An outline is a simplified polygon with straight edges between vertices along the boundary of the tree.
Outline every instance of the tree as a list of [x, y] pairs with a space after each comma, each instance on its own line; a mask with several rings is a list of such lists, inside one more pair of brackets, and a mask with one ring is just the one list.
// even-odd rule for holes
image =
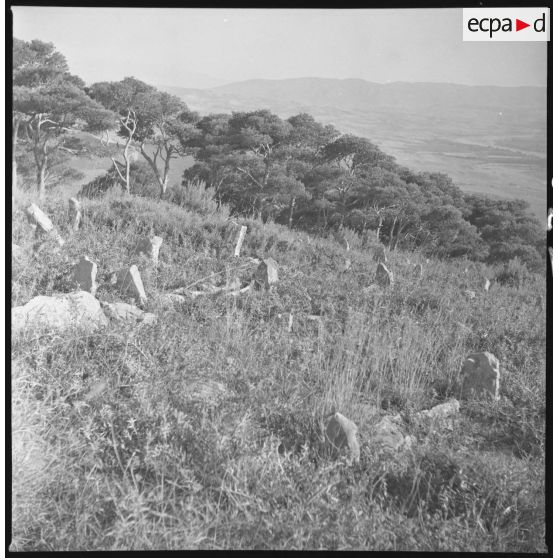
[[133, 77], [128, 77], [118, 82], [102, 82], [94, 84], [88, 90], [90, 96], [119, 115], [119, 136], [124, 139], [123, 162], [117, 161], [113, 158], [113, 163], [119, 179], [126, 190], [130, 192], [130, 166], [133, 159], [133, 150], [136, 146], [151, 168], [159, 185], [161, 197], [166, 193], [171, 160], [193, 150], [193, 139], [199, 133], [194, 124], [199, 118], [197, 114], [188, 110], [187, 106], [178, 98], [163, 92]]
[[85, 94], [82, 81], [68, 72], [66, 60], [55, 48], [52, 44], [35, 41], [29, 43], [14, 39], [13, 138], [14, 157], [12, 162], [14, 177], [17, 182], [17, 163], [16, 152], [20, 138], [32, 152], [36, 169], [36, 181], [40, 199], [44, 198], [50, 165], [55, 154], [65, 149], [67, 134], [75, 130], [95, 131], [110, 124], [113, 115]]

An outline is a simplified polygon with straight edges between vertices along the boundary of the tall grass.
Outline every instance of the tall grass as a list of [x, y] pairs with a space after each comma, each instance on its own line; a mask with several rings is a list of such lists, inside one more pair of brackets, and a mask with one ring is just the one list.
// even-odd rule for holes
[[[13, 550], [222, 549], [358, 549], [375, 550], [544, 551], [545, 327], [534, 307], [544, 288], [544, 278], [532, 275], [530, 283], [497, 283], [488, 293], [482, 290], [488, 268], [467, 262], [426, 261], [417, 253], [390, 253], [388, 265], [396, 277], [393, 287], [364, 289], [374, 283], [375, 266], [368, 243], [350, 240], [351, 271], [343, 271], [347, 250], [335, 240], [312, 238], [280, 226], [249, 219], [233, 219], [200, 186], [190, 187], [176, 203], [109, 192], [103, 199], [83, 200], [84, 226], [72, 236], [67, 226], [67, 200], [50, 198], [42, 206], [68, 241], [59, 253], [48, 247], [35, 255], [23, 210], [32, 198], [26, 195], [15, 200], [13, 239], [25, 252], [13, 261], [12, 306], [23, 304], [36, 295], [73, 291], [72, 264], [86, 254], [99, 264], [100, 300], [122, 300], [109, 280], [111, 271], [137, 263], [148, 295], [147, 310], [158, 313], [157, 323], [139, 328], [114, 324], [94, 334], [72, 332], [12, 339]], [[463, 360], [469, 352], [491, 350], [503, 363], [502, 402], [463, 402], [460, 415], [447, 426], [424, 426], [412, 413], [448, 399]], [[273, 291], [254, 290], [239, 297], [201, 296], [171, 309], [160, 304], [157, 295], [204, 280], [222, 284], [237, 277], [246, 285], [256, 267], [251, 257], [273, 257], [279, 264], [279, 283]], [[358, 424], [362, 455], [359, 465], [332, 458], [324, 449], [323, 420], [337, 410]], [[395, 456], [385, 455], [370, 441], [377, 420], [400, 411], [403, 430], [417, 440], [409, 452]], [[140, 235], [157, 234], [164, 238], [158, 269], [132, 254]], [[241, 225], [249, 227], [240, 258], [232, 256], [237, 235]], [[424, 264], [423, 278], [413, 277], [413, 264]], [[465, 288], [478, 292], [473, 301], [462, 295]]]

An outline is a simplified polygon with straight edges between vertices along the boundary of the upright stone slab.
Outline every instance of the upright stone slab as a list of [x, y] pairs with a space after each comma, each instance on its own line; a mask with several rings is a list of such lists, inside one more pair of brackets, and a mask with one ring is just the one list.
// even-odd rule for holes
[[82, 256], [77, 264], [74, 268], [74, 279], [79, 285], [81, 290], [88, 292], [95, 295], [98, 286], [96, 282], [97, 268], [97, 264], [95, 263], [86, 256]]
[[242, 245], [247, 231], [247, 227], [246, 226], [242, 226], [239, 232], [234, 254], [235, 257], [239, 257]]
[[144, 238], [139, 241], [137, 246], [135, 250], [135, 255], [144, 255], [150, 258], [151, 262], [154, 266], [158, 266], [158, 261], [159, 253], [163, 240], [160, 236], [155, 236], [150, 238]]
[[325, 437], [330, 446], [337, 451], [341, 451], [345, 448], [348, 448], [351, 458], [354, 462], [358, 462], [360, 458], [360, 447], [357, 438], [358, 429], [355, 423], [338, 412], [330, 418], [326, 427]]
[[278, 282], [278, 265], [276, 261], [272, 258], [268, 258], [260, 262], [260, 263], [255, 272], [254, 279], [257, 284], [261, 287], [266, 289], [270, 289], [272, 285]]
[[488, 279], [486, 279], [484, 285], [484, 290], [488, 292], [490, 288], [491, 284], [490, 280]]
[[415, 265], [413, 271], [413, 275], [415, 278], [419, 278], [422, 277], [423, 273], [423, 267], [421, 263]]
[[146, 295], [139, 271], [136, 265], [132, 265], [129, 269], [125, 268], [118, 272], [116, 282], [116, 286], [122, 294], [133, 296], [140, 304], [144, 304], [148, 301]]
[[387, 263], [387, 258], [385, 248], [382, 244], [382, 246], [377, 246], [374, 248], [373, 255], [373, 261], [385, 263]]
[[70, 227], [73, 232], [77, 231], [80, 225], [82, 216], [81, 205], [79, 201], [75, 198], [69, 198], [69, 215]]
[[488, 352], [470, 354], [462, 365], [461, 374], [462, 388], [461, 392], [464, 399], [475, 397], [484, 397], [488, 396], [495, 400], [499, 399], [500, 372], [499, 365], [499, 360], [492, 354]]
[[377, 267], [376, 274], [376, 283], [382, 286], [391, 286], [394, 281], [393, 274], [384, 264], [380, 262]]
[[37, 237], [48, 236], [52, 236], [62, 247], [65, 243], [56, 230], [51, 220], [35, 203], [31, 203], [26, 210], [27, 219], [35, 229], [35, 233]]

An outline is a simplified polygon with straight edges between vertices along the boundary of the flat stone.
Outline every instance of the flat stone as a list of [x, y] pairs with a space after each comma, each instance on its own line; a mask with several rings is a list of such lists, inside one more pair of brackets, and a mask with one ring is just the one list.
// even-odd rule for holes
[[482, 352], [480, 353], [473, 353], [468, 356], [462, 366], [460, 377], [462, 384], [462, 398], [467, 399], [473, 397], [489, 397], [495, 400], [499, 400], [500, 376], [500, 364], [498, 359], [492, 354], [488, 352]]
[[354, 462], [358, 462], [360, 458], [360, 447], [357, 438], [358, 429], [355, 423], [341, 414], [337, 412], [328, 421], [325, 434], [326, 440], [335, 450], [340, 451], [347, 447], [351, 458]]
[[384, 264], [380, 262], [377, 267], [376, 274], [376, 283], [382, 286], [390, 286], [393, 284], [394, 280], [393, 274]]
[[202, 402], [209, 406], [214, 407], [219, 405], [223, 399], [229, 398], [233, 395], [222, 383], [211, 379], [201, 378], [200, 379], [193, 381], [188, 387], [183, 396], [188, 400], [192, 400]]
[[94, 331], [107, 325], [108, 321], [101, 308], [99, 301], [90, 293], [83, 291], [60, 295], [35, 297], [26, 304], [12, 309], [12, 333], [16, 334], [22, 331], [37, 328], [45, 328], [51, 332], [78, 328], [90, 331]]
[[438, 419], [449, 418], [447, 417], [453, 416], [459, 413], [460, 406], [459, 401], [452, 397], [450, 400], [441, 404], [437, 405], [429, 410], [420, 411], [417, 415], [419, 418]]
[[381, 453], [386, 452], [395, 452], [404, 449], [410, 448], [414, 442], [413, 436], [405, 436], [402, 430], [402, 417], [398, 414], [393, 416], [384, 416], [375, 426], [371, 435], [370, 441], [372, 445], [376, 447]]
[[133, 305], [122, 302], [111, 303], [103, 302], [101, 304], [103, 311], [107, 318], [113, 321], [130, 323], [135, 324], [139, 323], [146, 324], [153, 323], [157, 320], [157, 316], [151, 313], [145, 312]]
[[136, 265], [132, 265], [129, 269], [125, 268], [121, 270], [117, 273], [116, 286], [122, 294], [128, 295], [134, 297], [138, 303], [143, 304], [147, 303], [147, 298], [139, 271]]
[[78, 284], [81, 290], [89, 292], [94, 295], [95, 295], [98, 286], [96, 282], [97, 268], [97, 264], [95, 263], [86, 256], [82, 256], [77, 264], [74, 268], [73, 278]]

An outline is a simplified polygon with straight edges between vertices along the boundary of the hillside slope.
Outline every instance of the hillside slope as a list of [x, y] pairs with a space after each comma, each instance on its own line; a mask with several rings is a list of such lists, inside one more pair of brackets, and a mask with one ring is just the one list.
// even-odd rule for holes
[[[346, 234], [350, 250], [331, 239], [312, 238], [277, 225], [247, 219], [233, 220], [200, 190], [197, 198], [185, 196], [183, 207], [152, 199], [128, 197], [114, 192], [99, 200], [83, 200], [84, 219], [81, 229], [71, 236], [67, 227], [67, 199], [51, 199], [43, 206], [67, 241], [61, 250], [48, 245], [33, 256], [33, 235], [23, 213], [31, 199], [20, 195], [15, 203], [12, 306], [23, 305], [35, 296], [75, 291], [71, 268], [83, 254], [99, 264], [97, 299], [108, 302], [125, 300], [110, 280], [112, 271], [137, 263], [149, 298], [145, 308], [158, 316], [156, 323], [141, 326], [113, 324], [97, 332], [31, 333], [12, 339], [13, 487], [12, 550], [177, 549], [333, 549], [544, 552], [545, 324], [536, 305], [546, 289], [542, 275], [507, 276], [496, 269], [466, 262], [425, 261], [416, 253], [389, 253], [387, 264], [396, 279], [390, 288], [375, 284], [374, 242]], [[453, 384], [467, 354], [489, 350], [502, 362], [501, 401], [462, 400], [460, 413], [447, 421], [424, 426], [415, 413], [459, 395]], [[238, 296], [194, 295], [175, 307], [162, 304], [160, 296], [178, 288], [199, 289], [201, 284], [247, 283], [255, 270], [254, 258], [275, 258], [279, 267], [279, 282], [273, 290], [252, 290]], [[334, 410], [356, 422], [361, 448], [359, 464], [324, 451], [324, 423]], [[411, 447], [391, 453], [373, 441], [379, 422], [399, 414]], [[157, 269], [132, 254], [141, 236], [154, 233], [164, 238]], [[249, 227], [240, 258], [232, 256], [240, 225]], [[487, 276], [494, 282], [489, 292], [482, 289]], [[415, 263], [424, 265], [424, 275], [416, 277]], [[472, 300], [464, 290], [477, 291]]]

